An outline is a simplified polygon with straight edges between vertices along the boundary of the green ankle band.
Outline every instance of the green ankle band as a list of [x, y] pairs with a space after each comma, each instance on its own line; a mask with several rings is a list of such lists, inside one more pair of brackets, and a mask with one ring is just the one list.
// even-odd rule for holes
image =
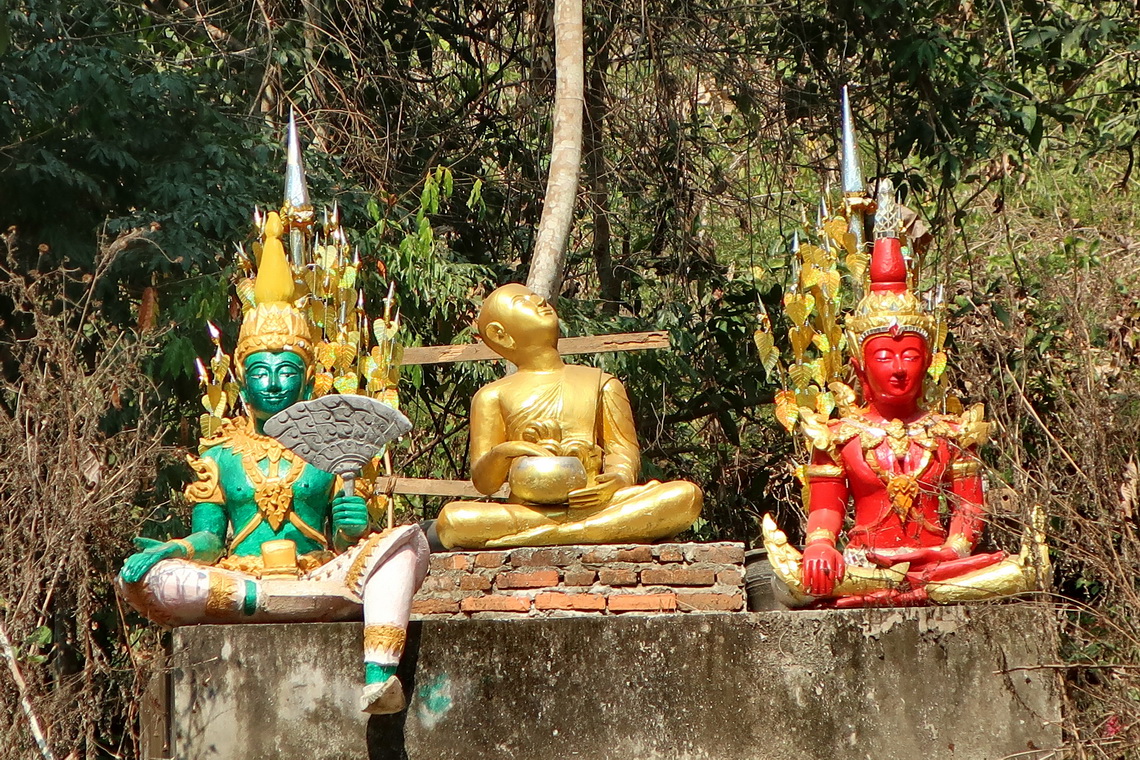
[[365, 662], [365, 683], [368, 684], [382, 683], [395, 674], [396, 670], [396, 665], [384, 665], [372, 662]]

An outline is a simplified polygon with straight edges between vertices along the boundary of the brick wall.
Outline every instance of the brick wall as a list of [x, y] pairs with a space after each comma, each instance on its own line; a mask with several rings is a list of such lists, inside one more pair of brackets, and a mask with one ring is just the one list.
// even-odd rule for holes
[[732, 612], [744, 610], [744, 549], [741, 543], [609, 545], [527, 548], [499, 551], [457, 552], [432, 554], [429, 574], [412, 605], [413, 619], [545, 617], [624, 614], [635, 615], [700, 612]]

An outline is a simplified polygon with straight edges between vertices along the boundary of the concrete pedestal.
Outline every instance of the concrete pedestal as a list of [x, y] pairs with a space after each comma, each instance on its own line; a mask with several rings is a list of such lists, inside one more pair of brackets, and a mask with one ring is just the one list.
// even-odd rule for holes
[[995, 760], [1012, 756], [1029, 760], [1060, 744], [1059, 701], [1055, 671], [1033, 666], [1056, 661], [1050, 614], [1029, 605], [1004, 605], [910, 610], [874, 610], [512, 620], [454, 620], [414, 622], [400, 674], [412, 697], [405, 714], [371, 718], [356, 711], [361, 680], [359, 623], [182, 627], [174, 632], [171, 678], [171, 757], [239, 760], [428, 759], [564, 760], [577, 757], [593, 760], [744, 760], [774, 758]]

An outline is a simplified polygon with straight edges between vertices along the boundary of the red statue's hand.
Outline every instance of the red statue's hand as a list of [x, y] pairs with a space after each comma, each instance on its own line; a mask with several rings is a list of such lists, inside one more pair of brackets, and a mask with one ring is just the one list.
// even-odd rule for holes
[[807, 546], [804, 552], [802, 568], [803, 581], [806, 591], [813, 596], [826, 596], [831, 594], [837, 584], [841, 582], [845, 573], [845, 563], [841, 553], [824, 540]]

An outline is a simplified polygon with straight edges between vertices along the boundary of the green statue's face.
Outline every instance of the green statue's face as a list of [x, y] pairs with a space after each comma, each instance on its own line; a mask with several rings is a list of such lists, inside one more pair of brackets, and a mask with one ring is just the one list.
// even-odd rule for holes
[[259, 352], [249, 356], [245, 361], [244, 367], [245, 373], [243, 395], [255, 418], [262, 422], [307, 396], [306, 367], [302, 358], [291, 352]]

